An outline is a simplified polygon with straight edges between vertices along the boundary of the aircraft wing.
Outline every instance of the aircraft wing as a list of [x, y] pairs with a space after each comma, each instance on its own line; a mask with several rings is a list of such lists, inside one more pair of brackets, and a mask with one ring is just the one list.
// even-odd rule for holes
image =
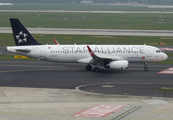
[[105, 61], [111, 61], [124, 60], [124, 57], [118, 56], [111, 56], [103, 54], [99, 55], [101, 54], [98, 55], [93, 52], [89, 46], [87, 46], [88, 49], [90, 54], [93, 59], [90, 61], [95, 62], [101, 61], [99, 62], [107, 60]]

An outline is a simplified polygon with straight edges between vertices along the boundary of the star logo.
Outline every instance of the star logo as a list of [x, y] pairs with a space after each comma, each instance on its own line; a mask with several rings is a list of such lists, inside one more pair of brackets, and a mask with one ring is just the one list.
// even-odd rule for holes
[[27, 40], [27, 36], [29, 36], [21, 31], [18, 36], [17, 34], [16, 37], [18, 41], [18, 43], [24, 43], [25, 42], [26, 44]]

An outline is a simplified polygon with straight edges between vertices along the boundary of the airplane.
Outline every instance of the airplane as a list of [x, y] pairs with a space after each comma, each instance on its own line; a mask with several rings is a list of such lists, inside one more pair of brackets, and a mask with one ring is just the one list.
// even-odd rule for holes
[[94, 66], [94, 71], [96, 72], [100, 72], [100, 68], [98, 68], [104, 66], [102, 67], [109, 69], [125, 70], [129, 67], [129, 63], [135, 62], [133, 63], [144, 63], [144, 71], [148, 71], [147, 63], [152, 62], [158, 62], [166, 60], [168, 57], [164, 52], [160, 51], [160, 49], [156, 47], [147, 45], [93, 45], [43, 45], [36, 41], [32, 35], [29, 32], [17, 18], [10, 18], [10, 21], [16, 46], [8, 46], [7, 45], [6, 50], [13, 53], [19, 54], [30, 57], [42, 60], [57, 62], [66, 63], [79, 63], [86, 64], [86, 68], [88, 71], [92, 70], [92, 66]]

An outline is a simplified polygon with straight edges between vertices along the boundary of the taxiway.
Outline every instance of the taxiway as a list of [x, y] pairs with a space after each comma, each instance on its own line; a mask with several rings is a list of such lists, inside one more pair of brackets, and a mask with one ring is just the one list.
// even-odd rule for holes
[[[29, 32], [30, 31], [33, 34], [65, 34], [69, 35], [67, 34], [76, 35], [115, 35], [132, 36], [173, 36], [173, 30], [131, 30], [115, 29], [78, 29], [62, 28], [27, 28]], [[0, 27], [0, 33], [12, 33], [12, 29], [9, 27]]]
[[[80, 64], [66, 64], [33, 60], [34, 61], [26, 60], [0, 60], [0, 119], [27, 120], [33, 119], [48, 120], [67, 120], [71, 119], [78, 120], [113, 120], [130, 110], [136, 106], [140, 108], [134, 112], [125, 116], [125, 117], [120, 120], [137, 119], [153, 119], [157, 120], [162, 119], [171, 120], [173, 116], [172, 114], [173, 106], [173, 94], [170, 92], [163, 92], [154, 90], [154, 89], [164, 87], [172, 87], [173, 83], [173, 74], [159, 74], [159, 72], [173, 66], [171, 65], [148, 64], [149, 71], [147, 72], [143, 70], [143, 64], [130, 64], [128, 71], [117, 71], [119, 70], [112, 71], [103, 69], [99, 74], [92, 71], [86, 71], [84, 65]], [[88, 116], [82, 117], [72, 116], [75, 114], [98, 104], [105, 105], [125, 105], [125, 107], [104, 117], [90, 117]]]

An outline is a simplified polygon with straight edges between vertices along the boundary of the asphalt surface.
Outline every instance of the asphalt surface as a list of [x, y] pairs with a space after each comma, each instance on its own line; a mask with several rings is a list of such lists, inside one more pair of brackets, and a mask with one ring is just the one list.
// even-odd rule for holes
[[[82, 85], [86, 85], [87, 87], [82, 86], [78, 89], [89, 92], [92, 90], [97, 93], [110, 94], [114, 94], [123, 95], [126, 91], [130, 95], [144, 96], [167, 97], [173, 97], [173, 93], [165, 93], [158, 91], [152, 90], [154, 89], [164, 87], [173, 87], [173, 74], [158, 74], [157, 72], [161, 71], [168, 68], [173, 67], [172, 65], [162, 65], [154, 64], [148, 65], [149, 71], [147, 72], [143, 70], [143, 64], [130, 64], [129, 69], [125, 71], [114, 70], [114, 71], [103, 69], [100, 73], [96, 73], [92, 71], [85, 71], [85, 65], [75, 64], [70, 64], [64, 63], [64, 64], [40, 61], [16, 60], [0, 60], [0, 86], [11, 87], [17, 87], [46, 88], [69, 89], [74, 89], [78, 86]], [[114, 87], [101, 87], [104, 85], [114, 85]]]
[[[101, 69], [101, 73], [96, 73], [93, 71], [89, 71], [85, 70], [85, 65], [81, 64], [76, 64], [58, 63], [33, 60], [0, 60], [0, 119], [15, 120], [29, 120], [33, 119], [40, 120], [67, 120], [71, 119], [76, 120], [121, 120], [130, 120], [128, 119], [137, 120], [172, 120], [173, 116], [172, 114], [173, 108], [173, 92], [167, 92], [155, 91], [154, 88], [169, 87], [173, 87], [173, 74], [159, 74], [159, 72], [168, 68], [173, 67], [172, 65], [148, 64], [149, 70], [147, 72], [143, 70], [143, 64], [130, 64], [129, 69], [125, 71], [116, 70], [112, 71], [112, 70]], [[95, 113], [98, 114], [103, 114], [100, 108], [94, 111], [86, 112], [87, 116], [80, 117], [73, 115], [96, 105], [123, 105], [124, 107], [118, 110], [108, 114], [104, 117], [92, 117], [89, 115]], [[140, 108], [137, 110], [133, 109], [135, 108]]]
[[6, 47], [4, 46], [0, 46], [0, 55], [14, 55], [14, 54], [6, 51]]
[[[171, 30], [130, 30], [114, 29], [78, 29], [62, 28], [26, 28], [33, 34], [69, 34], [73, 35], [71, 34], [80, 35], [115, 35], [132, 36], [173, 36], [173, 31]], [[0, 33], [12, 33], [12, 29], [9, 27], [0, 27]]]

